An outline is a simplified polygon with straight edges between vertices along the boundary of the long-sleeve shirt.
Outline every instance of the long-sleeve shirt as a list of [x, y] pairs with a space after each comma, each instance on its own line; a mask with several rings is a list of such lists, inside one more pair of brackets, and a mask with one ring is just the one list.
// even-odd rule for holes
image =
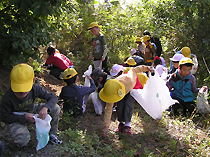
[[101, 33], [99, 33], [99, 35], [94, 37], [92, 40], [93, 46], [93, 51], [91, 55], [92, 56], [94, 57], [94, 60], [101, 60], [101, 59], [106, 57], [107, 55], [108, 50], [105, 36]]
[[196, 83], [195, 78], [191, 73], [184, 77], [181, 77], [179, 74], [180, 69], [177, 69], [175, 73], [173, 73], [169, 79], [166, 83], [166, 84], [171, 90], [172, 98], [178, 98], [184, 101], [185, 102], [189, 102], [194, 101], [194, 94], [192, 93], [197, 93], [199, 91], [197, 87], [196, 88]]
[[[144, 72], [149, 70], [149, 67], [147, 66], [141, 65], [134, 68], [131, 68], [127, 74], [123, 74], [117, 77], [116, 79], [120, 81], [125, 87], [125, 89], [126, 93], [124, 94], [128, 94], [134, 87], [136, 83], [137, 72], [138, 73]], [[104, 126], [109, 126], [109, 123], [111, 118], [113, 105], [114, 105], [114, 101], [113, 103], [106, 103], [104, 118]]]
[[21, 115], [13, 114], [13, 112], [28, 112], [33, 108], [34, 104], [36, 98], [40, 98], [45, 100], [47, 101], [44, 106], [45, 107], [47, 107], [50, 111], [56, 104], [58, 99], [57, 98], [53, 93], [50, 93], [37, 84], [34, 84], [31, 90], [25, 98], [21, 99], [17, 98], [11, 88], [8, 90], [2, 98], [1, 111], [1, 117], [3, 122], [8, 123], [14, 123], [18, 122], [22, 124], [25, 124], [26, 122], [25, 114]]
[[91, 83], [90, 87], [85, 87], [87, 86], [73, 84], [69, 85], [63, 87], [59, 97], [65, 101], [70, 100], [75, 100], [80, 104], [82, 105], [83, 103], [83, 99], [84, 95], [90, 94], [91, 93], [95, 91], [96, 89], [96, 87], [94, 83], [93, 79], [90, 79], [90, 85]]

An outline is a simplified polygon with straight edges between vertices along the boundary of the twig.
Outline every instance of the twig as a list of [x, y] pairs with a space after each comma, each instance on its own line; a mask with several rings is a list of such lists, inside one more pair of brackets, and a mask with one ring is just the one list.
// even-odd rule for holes
[[209, 74], [210, 74], [210, 71], [208, 67], [204, 58], [203, 54], [202, 53], [202, 57], [205, 65]]

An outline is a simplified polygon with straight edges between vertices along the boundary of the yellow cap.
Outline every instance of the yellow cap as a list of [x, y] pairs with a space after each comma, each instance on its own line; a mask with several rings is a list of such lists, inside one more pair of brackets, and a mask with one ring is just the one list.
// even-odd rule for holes
[[179, 62], [179, 66], [185, 64], [189, 63], [193, 65], [194, 65], [192, 60], [191, 59], [187, 57], [183, 57]]
[[123, 73], [127, 73], [131, 68], [132, 67], [126, 67], [125, 69], [124, 67]]
[[93, 22], [89, 25], [88, 30], [90, 30], [90, 29], [95, 27], [99, 27], [99, 26], [97, 22]]
[[136, 44], [138, 42], [141, 42], [142, 39], [139, 37], [138, 36], [135, 40]]
[[186, 57], [191, 58], [191, 51], [189, 47], [184, 47], [181, 49], [181, 53]]
[[129, 57], [126, 62], [128, 65], [133, 65], [131, 66], [135, 65], [136, 65], [136, 64], [135, 60], [131, 57]]
[[137, 76], [139, 80], [143, 87], [144, 87], [144, 86], [146, 83], [148, 79], [148, 78], [145, 74], [141, 73], [137, 73]]
[[113, 79], [109, 79], [104, 85], [104, 86], [99, 93], [99, 96], [101, 100], [108, 103], [112, 103], [120, 101], [125, 95], [125, 86], [120, 82], [118, 81], [120, 80]]
[[77, 71], [73, 68], [67, 68], [63, 73], [63, 79], [69, 79], [73, 77], [77, 74]]
[[34, 71], [32, 67], [27, 64], [23, 63], [22, 63], [20, 64], [19, 64], [13, 67], [13, 68], [10, 75], [11, 83], [11, 88], [13, 92], [28, 92], [32, 89], [34, 78]]
[[144, 35], [146, 36], [142, 37], [142, 42], [146, 42], [146, 41], [150, 40], [150, 36], [148, 35]]

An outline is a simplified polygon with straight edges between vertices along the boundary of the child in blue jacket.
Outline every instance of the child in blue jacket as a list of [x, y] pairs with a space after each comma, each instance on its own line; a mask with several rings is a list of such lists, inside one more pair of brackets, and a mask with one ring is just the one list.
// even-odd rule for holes
[[64, 112], [69, 112], [71, 109], [73, 112], [73, 116], [76, 117], [83, 114], [85, 112], [86, 108], [86, 103], [84, 97], [85, 95], [89, 95], [90, 94], [96, 90], [96, 87], [93, 80], [90, 76], [87, 76], [87, 77], [90, 81], [90, 87], [88, 87], [81, 85], [77, 85], [77, 84], [79, 77], [76, 70], [73, 68], [67, 68], [63, 73], [63, 78], [67, 85], [63, 87], [61, 92], [60, 94], [60, 98], [64, 100], [63, 109]]
[[[175, 115], [177, 115], [177, 111], [179, 108], [183, 108], [183, 114], [185, 117], [187, 112], [191, 115], [195, 108], [194, 95], [194, 93], [198, 93], [199, 89], [196, 86], [196, 82], [195, 77], [191, 74], [190, 70], [192, 69], [193, 63], [191, 59], [186, 57], [183, 57], [179, 62], [179, 68], [174, 72], [166, 83], [169, 88], [170, 89], [172, 98], [178, 100], [179, 103], [174, 104], [172, 107], [172, 109]], [[206, 88], [208, 87], [204, 86], [205, 89], [208, 89]]]

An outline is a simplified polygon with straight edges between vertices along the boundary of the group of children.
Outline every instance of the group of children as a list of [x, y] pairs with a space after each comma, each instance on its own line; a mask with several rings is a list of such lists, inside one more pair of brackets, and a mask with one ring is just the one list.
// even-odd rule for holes
[[[151, 43], [149, 35], [145, 35], [141, 40], [145, 44], [143, 48], [141, 46], [138, 42], [140, 42], [140, 38], [135, 39], [138, 44], [138, 52], [133, 48], [131, 52], [131, 56], [126, 59], [123, 65], [114, 64], [111, 70], [108, 72], [107, 63], [107, 46], [105, 36], [99, 32], [99, 25], [96, 23], [91, 23], [88, 29], [96, 36], [93, 39], [93, 52], [89, 58], [90, 59], [94, 58], [94, 70], [90, 76], [86, 76], [90, 81], [90, 87], [79, 85], [77, 83], [79, 78], [77, 72], [73, 67], [73, 63], [65, 56], [59, 53], [54, 47], [50, 46], [47, 50], [49, 56], [44, 65], [50, 65], [52, 75], [59, 79], [63, 79], [66, 84], [62, 89], [59, 98], [64, 100], [63, 107], [64, 112], [68, 112], [73, 111], [73, 115], [76, 117], [83, 114], [86, 109], [87, 98], [91, 93], [95, 91], [98, 93], [96, 98], [104, 104], [104, 127], [102, 131], [103, 136], [107, 136], [110, 121], [112, 114], [114, 103], [117, 107], [117, 116], [119, 123], [118, 127], [116, 131], [127, 134], [131, 134], [131, 119], [133, 111], [133, 105], [134, 99], [130, 94], [131, 89], [143, 89], [148, 79], [146, 72], [153, 72], [153, 66], [158, 72], [158, 67], [163, 73], [164, 67], [164, 60], [157, 56], [152, 59], [152, 54], [156, 52], [155, 44]], [[1, 120], [6, 123], [13, 139], [16, 144], [21, 147], [27, 145], [30, 139], [30, 134], [27, 127], [27, 123], [34, 123], [35, 121], [33, 117], [37, 112], [38, 118], [45, 119], [46, 115], [48, 114], [52, 117], [50, 135], [50, 142], [58, 144], [63, 142], [57, 137], [58, 129], [58, 124], [60, 108], [57, 104], [58, 98], [52, 93], [50, 93], [38, 85], [34, 83], [34, 72], [32, 67], [23, 63], [13, 67], [10, 77], [11, 81], [11, 88], [6, 92], [2, 98], [1, 111]], [[184, 47], [180, 52], [176, 54], [170, 59], [172, 63], [172, 69], [168, 72], [169, 76], [166, 82], [172, 98], [178, 100], [178, 103], [172, 105], [172, 110], [176, 115], [179, 108], [183, 108], [183, 114], [186, 115], [187, 113], [192, 114], [195, 107], [194, 98], [194, 93], [198, 92], [198, 88], [196, 86], [195, 77], [190, 73], [193, 63], [189, 56], [189, 48]], [[36, 98], [40, 98], [46, 100], [46, 103], [36, 104], [35, 102]], [[142, 53], [138, 53], [140, 49]]]

